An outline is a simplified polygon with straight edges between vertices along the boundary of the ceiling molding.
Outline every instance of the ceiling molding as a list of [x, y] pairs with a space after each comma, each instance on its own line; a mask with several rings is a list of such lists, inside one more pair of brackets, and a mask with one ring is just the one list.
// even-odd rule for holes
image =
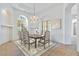
[[26, 13], [30, 15], [32, 15], [32, 13], [25, 11], [25, 9], [17, 7], [16, 7], [13, 5], [11, 5], [12, 8], [19, 11]]
[[[57, 7], [60, 6], [60, 2], [59, 5], [57, 2], [54, 6], [52, 2], [52, 5], [49, 6], [37, 12], [36, 11], [36, 15], [40, 15], [46, 12], [51, 10], [52, 9]], [[12, 8], [13, 8], [22, 12], [28, 13], [29, 15], [33, 15], [34, 12], [32, 10], [31, 12], [26, 10], [26, 9], [19, 7], [19, 4], [12, 4]], [[30, 9], [34, 9], [28, 6], [24, 4], [26, 3], [22, 4], [26, 6], [25, 7], [29, 8]], [[62, 4], [63, 4], [63, 3], [62, 2]]]
[[59, 6], [61, 5], [53, 5], [49, 6], [49, 7], [44, 9], [37, 13], [40, 14], [38, 15], [45, 13], [46, 13], [46, 12], [58, 7]]
[[[26, 3], [22, 3], [24, 6], [30, 9], [34, 9], [26, 5]], [[27, 2], [27, 4], [28, 4], [28, 3]]]

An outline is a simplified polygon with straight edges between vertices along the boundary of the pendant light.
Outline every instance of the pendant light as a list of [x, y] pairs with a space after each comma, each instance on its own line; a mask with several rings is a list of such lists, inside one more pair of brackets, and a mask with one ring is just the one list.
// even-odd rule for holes
[[37, 10], [35, 9], [35, 7], [36, 9], [35, 4], [33, 4], [34, 12], [33, 16], [30, 18], [34, 21], [36, 21], [38, 18], [36, 15], [35, 11]]

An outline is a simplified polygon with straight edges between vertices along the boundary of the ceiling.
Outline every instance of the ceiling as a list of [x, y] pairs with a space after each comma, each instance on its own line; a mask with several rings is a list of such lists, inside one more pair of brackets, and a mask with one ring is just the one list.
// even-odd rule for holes
[[50, 9], [58, 6], [62, 4], [63, 3], [16, 3], [18, 4], [12, 4], [13, 7], [18, 9], [22, 11], [28, 12], [30, 14], [34, 14], [34, 4], [35, 4], [35, 13], [38, 14], [39, 14], [47, 10], [51, 10]]

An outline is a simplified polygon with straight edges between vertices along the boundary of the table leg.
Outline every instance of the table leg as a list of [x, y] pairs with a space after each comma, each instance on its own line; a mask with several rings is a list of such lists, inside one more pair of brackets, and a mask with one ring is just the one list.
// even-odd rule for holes
[[35, 48], [37, 48], [37, 39], [35, 39]]

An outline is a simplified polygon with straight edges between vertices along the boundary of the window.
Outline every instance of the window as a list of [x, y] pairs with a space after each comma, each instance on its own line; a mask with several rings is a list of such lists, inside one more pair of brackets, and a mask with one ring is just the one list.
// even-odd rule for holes
[[73, 19], [72, 24], [72, 32], [73, 36], [76, 36], [76, 32], [77, 24], [77, 19]]
[[42, 21], [42, 34], [44, 34], [46, 30], [51, 31], [51, 22], [49, 21]]
[[23, 15], [19, 15], [17, 22], [17, 26], [19, 29], [17, 30], [20, 30], [20, 25], [23, 24], [27, 29], [28, 31], [28, 21], [27, 17]]

